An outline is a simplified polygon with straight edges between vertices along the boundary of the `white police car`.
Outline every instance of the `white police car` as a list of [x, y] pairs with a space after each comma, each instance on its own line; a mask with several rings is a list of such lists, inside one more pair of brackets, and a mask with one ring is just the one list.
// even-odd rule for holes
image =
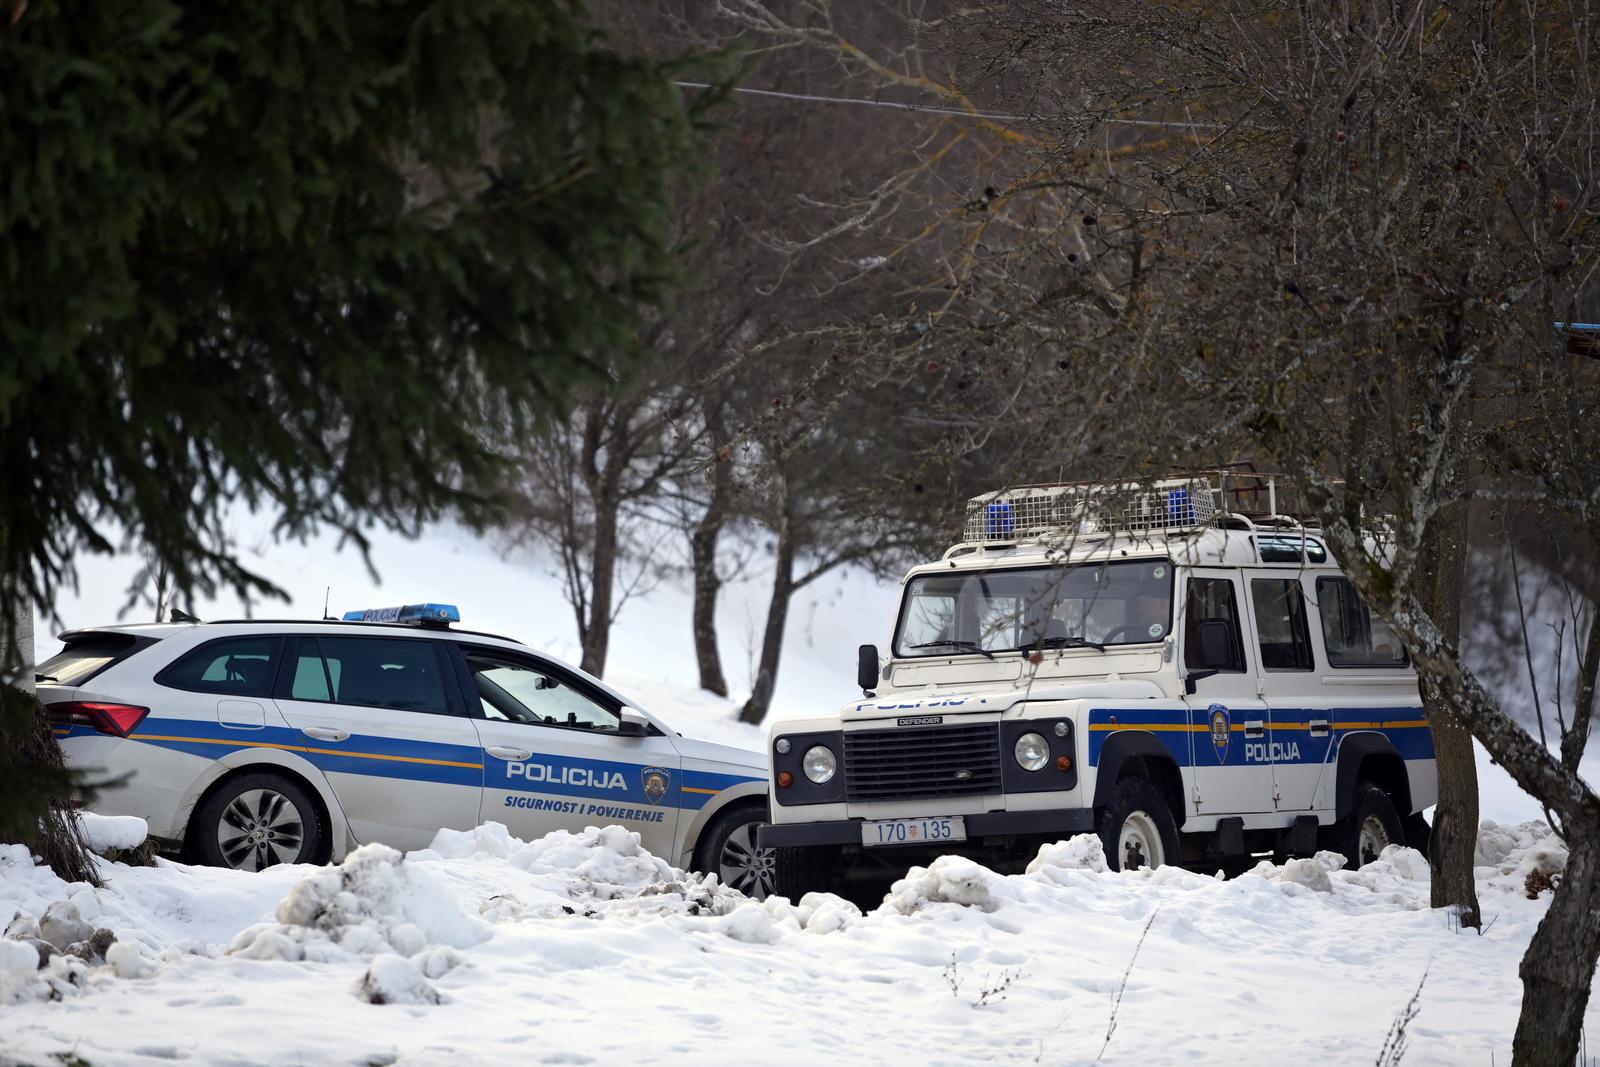
[[1323, 847], [1343, 852], [1354, 869], [1394, 843], [1425, 846], [1438, 783], [1432, 737], [1407, 652], [1387, 625], [1364, 606], [1316, 528], [1278, 510], [1278, 479], [1217, 471], [1216, 484], [1190, 475], [1143, 485], [1032, 485], [971, 500], [962, 543], [908, 573], [888, 657], [862, 646], [857, 680], [864, 694], [841, 709], [776, 721], [771, 725], [772, 821], [759, 831], [760, 844], [776, 849], [778, 891], [793, 896], [858, 878], [895, 874], [930, 855], [957, 851], [1020, 870], [1044, 842], [1079, 833], [1099, 833], [1114, 869], [1182, 863], [1204, 870], [1246, 867], [1255, 854], [1308, 855]]
[[379, 841], [405, 850], [425, 847], [439, 828], [465, 829], [496, 820], [527, 840], [555, 830], [617, 823], [640, 833], [645, 848], [681, 866], [718, 872], [724, 881], [756, 896], [771, 890], [771, 854], [756, 848], [755, 828], [767, 818], [764, 760], [760, 754], [687, 739], [659, 724], [601, 681], [505, 637], [448, 628], [460, 615], [452, 606], [429, 604], [349, 613], [343, 621], [247, 621], [114, 626], [64, 632], [64, 650], [37, 667], [38, 691], [69, 764], [97, 778], [126, 779], [101, 793], [100, 811], [146, 818], [153, 836], [205, 863], [254, 870], [277, 863], [337, 861], [358, 844]]

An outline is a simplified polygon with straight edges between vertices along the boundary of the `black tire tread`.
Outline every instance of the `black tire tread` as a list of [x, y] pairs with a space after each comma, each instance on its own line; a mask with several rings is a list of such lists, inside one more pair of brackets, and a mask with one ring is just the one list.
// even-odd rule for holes
[[252, 789], [267, 788], [276, 790], [294, 802], [310, 829], [303, 843], [298, 862], [315, 863], [324, 862], [328, 859], [330, 831], [327, 818], [314, 792], [292, 776], [268, 770], [257, 770], [240, 774], [221, 783], [196, 808], [191, 818], [190, 837], [192, 841], [194, 858], [202, 865], [228, 867], [215, 842], [214, 828], [223, 808], [237, 796]]
[[1114, 871], [1121, 871], [1121, 857], [1117, 850], [1117, 844], [1123, 822], [1127, 815], [1137, 810], [1147, 811], [1156, 821], [1165, 854], [1165, 864], [1172, 865], [1178, 863], [1179, 851], [1176, 822], [1165, 798], [1155, 784], [1142, 777], [1125, 777], [1116, 784], [1099, 819], [1098, 831], [1106, 856], [1108, 867]]

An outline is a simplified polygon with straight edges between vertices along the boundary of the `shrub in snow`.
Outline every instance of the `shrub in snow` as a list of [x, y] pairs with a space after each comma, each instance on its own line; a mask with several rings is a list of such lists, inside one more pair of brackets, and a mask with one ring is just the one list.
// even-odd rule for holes
[[913, 867], [906, 876], [892, 885], [879, 910], [908, 915], [931, 903], [949, 903], [978, 908], [989, 913], [996, 910], [1002, 900], [1015, 898], [1017, 891], [1004, 877], [963, 856], [947, 855], [936, 858], [929, 867]]
[[1051, 872], [1058, 870], [1082, 870], [1098, 873], [1106, 873], [1108, 869], [1102, 842], [1096, 834], [1079, 834], [1068, 840], [1048, 843], [1042, 846], [1035, 857], [1027, 866], [1025, 874], [1042, 874], [1047, 878], [1052, 878]]
[[357, 994], [360, 999], [376, 1005], [393, 1004], [437, 1004], [441, 1002], [440, 995], [414, 963], [410, 960], [392, 953], [383, 953], [374, 957], [357, 986]]

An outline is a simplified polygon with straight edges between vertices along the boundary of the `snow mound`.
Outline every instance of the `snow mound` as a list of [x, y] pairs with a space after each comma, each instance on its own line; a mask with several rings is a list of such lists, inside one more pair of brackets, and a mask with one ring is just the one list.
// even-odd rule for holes
[[1102, 841], [1095, 834], [1079, 834], [1065, 841], [1052, 842], [1041, 846], [1035, 858], [1028, 864], [1025, 872], [1028, 876], [1037, 874], [1053, 881], [1061, 881], [1056, 872], [1073, 870], [1107, 874], [1108, 868]]
[[360, 999], [373, 1004], [439, 1004], [442, 998], [419, 967], [411, 959], [391, 953], [381, 953], [375, 956], [357, 986], [357, 994]]
[[114, 851], [128, 851], [138, 848], [148, 837], [148, 825], [145, 819], [135, 816], [104, 816], [85, 811], [76, 813], [76, 819], [89, 850], [97, 854], [103, 854]]
[[1567, 850], [1547, 824], [1541, 820], [1525, 822], [1514, 827], [1500, 825], [1490, 819], [1481, 823], [1476, 845], [1474, 862], [1479, 878], [1499, 876], [1525, 876], [1536, 869], [1547, 875], [1558, 875], [1566, 869]]
[[928, 867], [912, 867], [905, 877], [893, 883], [878, 911], [910, 915], [931, 904], [944, 903], [973, 907], [985, 912], [997, 911], [1003, 901], [1015, 899], [1018, 891], [1011, 880], [966, 857], [947, 855], [936, 858]]
[[540, 889], [553, 893], [562, 903], [531, 908], [513, 894], [497, 894], [480, 906], [480, 916], [493, 921], [581, 913], [585, 915], [651, 913], [726, 916], [749, 901], [745, 895], [720, 883], [715, 876], [680, 871], [643, 848], [639, 834], [619, 826], [589, 827], [577, 834], [561, 829], [528, 843], [514, 837], [504, 825], [490, 822], [469, 831], [440, 830], [428, 849], [410, 854], [412, 861], [475, 861], [491, 864], [498, 862], [534, 876]]
[[340, 865], [316, 871], [297, 882], [276, 909], [277, 923], [252, 926], [236, 935], [227, 952], [244, 958], [324, 961], [354, 957], [370, 958], [389, 952], [410, 958], [426, 953], [434, 944], [463, 949], [487, 940], [491, 929], [479, 918], [466, 914], [454, 896], [432, 874], [387, 845], [369, 844], [354, 850]]

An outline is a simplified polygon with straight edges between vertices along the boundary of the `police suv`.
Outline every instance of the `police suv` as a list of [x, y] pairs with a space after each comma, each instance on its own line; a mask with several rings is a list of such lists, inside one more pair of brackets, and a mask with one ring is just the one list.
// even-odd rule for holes
[[1393, 842], [1426, 846], [1427, 823], [1420, 813], [1437, 800], [1433, 743], [1406, 651], [1388, 627], [1362, 604], [1315, 529], [1275, 512], [1280, 485], [1264, 476], [1229, 475], [1129, 485], [1027, 486], [970, 501], [963, 542], [908, 574], [888, 657], [862, 645], [858, 679], [865, 695], [834, 714], [777, 721], [769, 731], [771, 820], [758, 839], [776, 850], [778, 890], [790, 894], [839, 883], [844, 876], [892, 872], [937, 853], [966, 852], [1003, 867], [1027, 862], [1043, 841], [1097, 832], [1115, 870], [1172, 863], [1241, 868], [1251, 853], [1304, 854], [1332, 847], [1358, 867]]
[[343, 621], [289, 622], [250, 621], [116, 626], [63, 633], [64, 650], [37, 668], [38, 691], [69, 764], [96, 777], [126, 778], [100, 795], [102, 812], [143, 816], [154, 836], [201, 862], [253, 870], [277, 863], [337, 861], [358, 844], [379, 841], [404, 850], [426, 847], [439, 828], [468, 829], [495, 820], [523, 838], [617, 823], [639, 833], [646, 848], [680, 866], [719, 873], [725, 882], [760, 897], [771, 887], [771, 855], [756, 847], [754, 828], [767, 817], [762, 755], [684, 738], [654, 720], [604, 683], [508, 638], [449, 628], [460, 616], [450, 605], [428, 604], [348, 613]]

